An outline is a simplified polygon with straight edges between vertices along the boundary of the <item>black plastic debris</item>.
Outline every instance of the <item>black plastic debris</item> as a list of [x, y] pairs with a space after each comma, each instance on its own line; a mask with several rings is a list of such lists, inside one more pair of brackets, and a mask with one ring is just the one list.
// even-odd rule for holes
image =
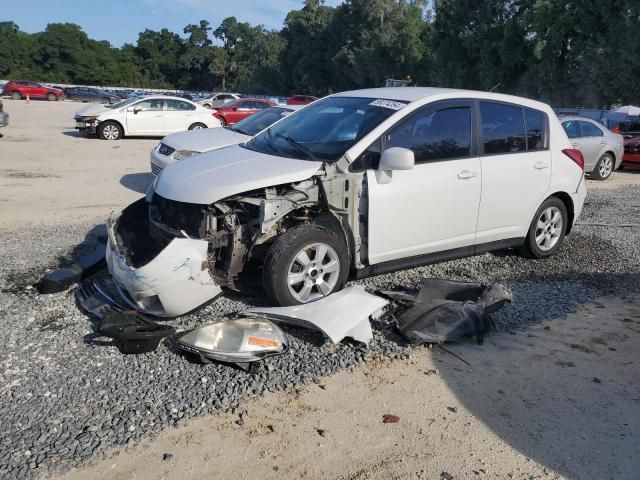
[[103, 318], [100, 327], [100, 333], [115, 340], [121, 353], [128, 354], [136, 354], [152, 352], [156, 350], [161, 340], [166, 337], [175, 333], [175, 328], [169, 325], [160, 324], [153, 321], [135, 311], [108, 312]]
[[99, 242], [94, 251], [79, 259], [70, 266], [53, 271], [43, 276], [36, 286], [39, 292], [43, 294], [48, 294], [60, 292], [65, 290], [75, 283], [79, 282], [84, 279], [97, 272], [103, 266], [105, 259], [106, 244]]
[[486, 285], [478, 283], [462, 282], [429, 278], [421, 279], [417, 289], [394, 291], [381, 291], [380, 294], [398, 303], [398, 309], [394, 312], [397, 329], [413, 344], [434, 343], [440, 344], [446, 342], [458, 340], [464, 337], [475, 336], [480, 344], [491, 328], [491, 321], [488, 315], [496, 311], [511, 300], [510, 294], [500, 285]]

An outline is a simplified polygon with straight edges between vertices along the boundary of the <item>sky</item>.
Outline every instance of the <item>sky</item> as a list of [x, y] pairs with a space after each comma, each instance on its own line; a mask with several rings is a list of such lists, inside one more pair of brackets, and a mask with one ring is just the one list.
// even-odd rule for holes
[[[78, 24], [94, 40], [108, 40], [113, 45], [118, 47], [125, 43], [135, 43], [140, 32], [146, 29], [158, 30], [165, 28], [182, 35], [184, 27], [189, 24], [196, 24], [202, 19], [207, 19], [215, 29], [225, 17], [234, 16], [240, 21], [279, 30], [282, 26], [285, 16], [289, 11], [302, 8], [304, 0], [111, 0], [107, 3], [94, 0], [28, 0], [28, 8], [3, 8], [0, 12], [0, 21], [14, 21], [22, 31], [30, 33], [42, 31], [48, 23], [70, 22]], [[332, 6], [339, 4], [341, 0], [326, 0], [324, 4]]]

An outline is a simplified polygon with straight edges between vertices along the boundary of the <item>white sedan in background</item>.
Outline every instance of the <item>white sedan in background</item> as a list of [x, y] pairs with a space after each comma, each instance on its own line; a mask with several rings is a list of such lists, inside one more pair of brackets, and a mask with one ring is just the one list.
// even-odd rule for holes
[[180, 132], [165, 137], [150, 153], [151, 170], [154, 175], [159, 175], [162, 170], [176, 161], [201, 153], [245, 142], [255, 135], [273, 124], [290, 113], [303, 107], [296, 105], [287, 105], [285, 106], [273, 107], [262, 110], [228, 127], [202, 130], [195, 132]]
[[82, 109], [75, 114], [76, 128], [82, 132], [95, 133], [103, 140], [116, 140], [126, 136], [162, 136], [181, 131], [220, 127], [223, 123], [213, 115], [211, 110], [183, 98], [166, 96], [147, 96], [147, 97], [128, 99], [112, 105], [104, 105], [92, 104]]

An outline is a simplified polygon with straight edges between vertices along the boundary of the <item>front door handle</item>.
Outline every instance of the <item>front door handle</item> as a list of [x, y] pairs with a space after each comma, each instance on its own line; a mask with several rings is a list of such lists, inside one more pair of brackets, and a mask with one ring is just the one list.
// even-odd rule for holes
[[606, 145], [606, 141], [602, 141], [601, 140], [600, 145]]
[[577, 147], [580, 145], [576, 142], [574, 142], [571, 144], [575, 147]]
[[468, 179], [476, 177], [476, 172], [471, 171], [467, 170], [463, 170], [457, 174], [457, 177], [460, 179]]
[[534, 168], [539, 170], [541, 169], [545, 169], [549, 166], [547, 162], [546, 162], [539, 161], [534, 164]]

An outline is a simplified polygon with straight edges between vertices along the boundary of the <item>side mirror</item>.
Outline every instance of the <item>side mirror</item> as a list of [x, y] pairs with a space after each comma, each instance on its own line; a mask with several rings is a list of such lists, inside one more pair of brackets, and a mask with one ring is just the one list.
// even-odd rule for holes
[[135, 114], [136, 114], [140, 112], [141, 110], [142, 112], [142, 107], [137, 106], [133, 108], [134, 115]]
[[238, 109], [238, 108], [234, 106], [233, 108], [232, 106], [232, 110], [234, 111], [237, 111]]
[[380, 159], [378, 170], [376, 170], [376, 178], [379, 184], [386, 184], [391, 182], [393, 170], [411, 170], [415, 164], [415, 156], [413, 151], [402, 147], [390, 147], [382, 152]]

